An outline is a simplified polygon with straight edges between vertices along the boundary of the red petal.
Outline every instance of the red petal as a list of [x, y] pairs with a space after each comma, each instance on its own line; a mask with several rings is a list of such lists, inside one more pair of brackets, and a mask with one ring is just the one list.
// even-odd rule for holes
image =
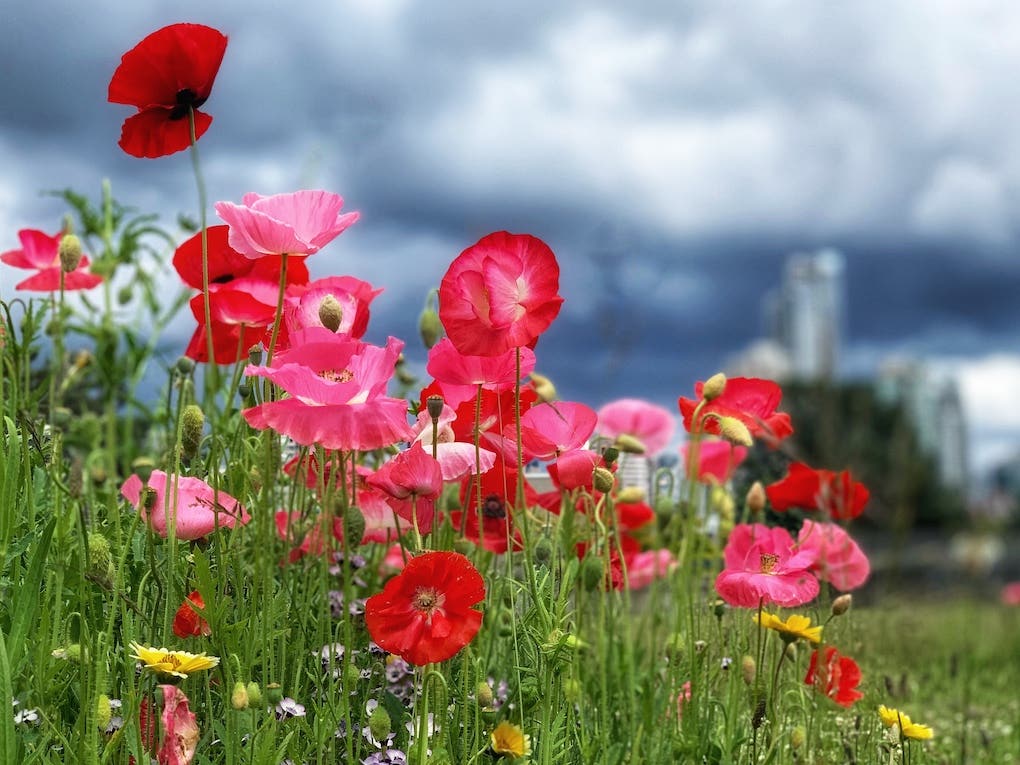
[[[170, 119], [171, 112], [168, 108], [156, 107], [142, 111], [124, 121], [119, 145], [128, 154], [141, 158], [156, 158], [169, 155], [188, 148], [190, 144], [190, 128], [188, 119]], [[208, 114], [195, 110], [195, 130], [196, 140], [202, 136], [212, 122], [212, 118]]]

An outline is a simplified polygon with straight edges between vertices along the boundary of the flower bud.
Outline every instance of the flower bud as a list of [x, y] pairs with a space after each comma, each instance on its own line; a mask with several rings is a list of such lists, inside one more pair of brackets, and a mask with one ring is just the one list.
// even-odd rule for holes
[[590, 551], [585, 557], [582, 562], [580, 570], [580, 578], [585, 589], [589, 591], [593, 591], [599, 587], [603, 582], [605, 574], [604, 563], [600, 556], [595, 553]]
[[767, 497], [765, 490], [760, 481], [755, 481], [747, 492], [746, 499], [747, 508], [753, 513], [759, 513], [763, 511], [766, 505]]
[[109, 541], [101, 534], [97, 532], [89, 532], [87, 539], [87, 545], [89, 562], [86, 576], [93, 581], [106, 589], [112, 589], [112, 581], [115, 570]]
[[434, 308], [428, 307], [421, 312], [419, 319], [419, 330], [420, 336], [424, 345], [427, 349], [432, 349], [443, 335], [443, 327], [437, 313]]
[[364, 516], [361, 510], [355, 506], [351, 506], [345, 511], [343, 519], [343, 525], [344, 537], [350, 545], [359, 545], [364, 535], [366, 524]]
[[130, 284], [122, 287], [118, 290], [117, 297], [117, 301], [119, 305], [127, 305], [131, 300], [133, 296], [133, 288]]
[[535, 546], [533, 556], [537, 565], [548, 566], [553, 556], [553, 544], [551, 539], [547, 536], [542, 536]]
[[797, 649], [795, 640], [790, 642], [788, 642], [785, 648], [785, 655], [788, 660], [792, 662], [796, 661], [797, 655]]
[[755, 659], [750, 655], [744, 655], [741, 660], [741, 676], [746, 685], [750, 686], [754, 684], [757, 676]]
[[374, 739], [381, 742], [387, 740], [391, 732], [391, 718], [384, 706], [379, 703], [369, 716], [368, 727]]
[[852, 604], [852, 594], [846, 593], [839, 596], [832, 601], [831, 612], [833, 616], [840, 616], [846, 613], [850, 608]]
[[266, 700], [270, 706], [275, 706], [282, 700], [283, 696], [282, 688], [279, 683], [268, 683], [265, 689], [265, 696]]
[[647, 493], [641, 486], [629, 486], [623, 488], [617, 493], [616, 500], [621, 503], [639, 503], [646, 501]]
[[319, 304], [318, 315], [319, 320], [324, 327], [335, 333], [339, 328], [342, 322], [343, 315], [342, 306], [333, 294], [327, 294]]
[[58, 254], [62, 270], [66, 273], [74, 272], [78, 267], [81, 261], [83, 254], [80, 240], [75, 234], [65, 234], [61, 239], [58, 248]]
[[473, 553], [476, 547], [474, 543], [470, 540], [465, 538], [459, 538], [454, 541], [454, 550], [462, 555], [469, 556]]
[[438, 395], [429, 395], [426, 400], [426, 409], [431, 420], [435, 421], [439, 419], [442, 414], [444, 406], [444, 400], [442, 396]]
[[611, 492], [615, 484], [615, 478], [612, 472], [607, 468], [600, 466], [596, 466], [593, 471], [593, 488], [602, 493], [607, 493]]
[[178, 374], [182, 376], [188, 376], [195, 370], [195, 361], [187, 356], [182, 356], [177, 359], [175, 364], [175, 368]]
[[480, 707], [485, 708], [491, 707], [494, 699], [494, 693], [492, 688], [489, 683], [484, 681], [478, 683], [476, 687], [476, 698]]
[[246, 685], [241, 681], [237, 681], [234, 686], [231, 696], [231, 706], [236, 710], [241, 711], [249, 708], [250, 701]]
[[642, 441], [634, 436], [625, 433], [617, 436], [613, 444], [621, 453], [642, 455], [646, 453], [646, 447]]
[[575, 678], [565, 678], [562, 687], [564, 698], [570, 703], [576, 703], [580, 701], [582, 693], [582, 687], [580, 681]]
[[97, 699], [96, 704], [96, 725], [101, 731], [106, 729], [112, 719], [112, 709], [109, 697], [105, 694], [100, 694]]
[[702, 398], [706, 401], [711, 401], [722, 395], [725, 389], [727, 382], [726, 375], [720, 372], [709, 378], [704, 384], [702, 390]]
[[246, 692], [249, 705], [254, 708], [258, 708], [262, 706], [263, 700], [263, 695], [260, 687], [256, 682], [252, 681], [246, 684]]
[[745, 424], [737, 418], [725, 416], [718, 417], [719, 429], [721, 437], [737, 445], [748, 447], [753, 446], [753, 439], [749, 430]]
[[530, 378], [532, 385], [540, 401], [547, 403], [555, 400], [557, 396], [557, 392], [555, 387], [551, 380], [547, 377], [538, 373], [532, 372]]
[[202, 439], [205, 422], [204, 412], [197, 404], [188, 404], [182, 412], [181, 437], [182, 458], [189, 461], [196, 456]]
[[806, 740], [806, 732], [804, 726], [800, 725], [794, 727], [790, 734], [790, 744], [792, 749], [799, 750], [804, 744]]

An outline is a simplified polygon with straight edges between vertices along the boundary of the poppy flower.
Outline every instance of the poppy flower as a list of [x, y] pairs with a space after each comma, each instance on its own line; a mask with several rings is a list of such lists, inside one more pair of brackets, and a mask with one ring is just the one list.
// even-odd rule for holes
[[256, 259], [269, 255], [312, 255], [358, 220], [360, 214], [356, 212], [341, 214], [343, 199], [340, 195], [322, 190], [303, 190], [295, 192], [266, 196], [255, 193], [245, 194], [240, 205], [224, 201], [217, 202], [214, 207], [220, 218], [229, 225], [228, 241], [231, 247], [246, 257]]
[[597, 413], [598, 423], [597, 430], [601, 436], [611, 439], [626, 435], [638, 440], [643, 445], [645, 454], [653, 457], [664, 449], [672, 437], [676, 427], [675, 417], [667, 410], [661, 407], [640, 399], [625, 398], [610, 402], [599, 409]]
[[855, 589], [864, 584], [870, 573], [870, 563], [864, 552], [843, 528], [834, 523], [816, 523], [806, 519], [798, 535], [798, 546], [800, 550], [810, 552], [816, 560], [810, 568], [820, 580], [828, 582], [838, 590], [845, 591]]
[[163, 695], [163, 707], [161, 715], [163, 735], [162, 742], [157, 752], [157, 762], [161, 765], [190, 765], [194, 757], [200, 736], [195, 714], [190, 711], [188, 698], [177, 686], [165, 684], [158, 686]]
[[[451, 523], [456, 530], [463, 528], [465, 537], [492, 552], [504, 553], [508, 550], [515, 509], [518, 472], [514, 467], [502, 461], [497, 462], [480, 476], [480, 493], [478, 489], [477, 476], [471, 476], [461, 483], [460, 497], [462, 509], [450, 512]], [[537, 505], [538, 496], [533, 487], [525, 479], [524, 484], [524, 507]], [[515, 530], [512, 541], [515, 549], [521, 549], [519, 535]], [[479, 529], [479, 494], [481, 498], [481, 529]]]
[[605, 461], [601, 455], [591, 449], [570, 449], [559, 454], [555, 462], [548, 465], [547, 470], [550, 478], [555, 486], [560, 490], [569, 491], [580, 489], [594, 490], [593, 483], [593, 474], [596, 467], [605, 467]]
[[[28, 269], [35, 269], [36, 273], [15, 285], [15, 289], [28, 291], [53, 292], [60, 290], [61, 264], [59, 254], [59, 247], [64, 234], [60, 232], [51, 236], [42, 231], [33, 229], [21, 229], [18, 234], [22, 249], [8, 251], [0, 254], [0, 262], [17, 268]], [[100, 275], [92, 273], [88, 270], [90, 262], [87, 256], [83, 255], [75, 269], [64, 273], [64, 291], [89, 289], [101, 283], [103, 279]]]
[[748, 608], [756, 608], [761, 604], [773, 603], [786, 607], [802, 605], [816, 597], [819, 591], [819, 582], [810, 569], [814, 562], [813, 552], [796, 550], [792, 539], [786, 530], [778, 527], [770, 528], [760, 524], [739, 524], [732, 530], [724, 551], [725, 568], [718, 576], [715, 583], [716, 591], [722, 599], [731, 605]]
[[858, 700], [863, 698], [863, 693], [857, 690], [862, 677], [860, 668], [852, 658], [840, 655], [835, 647], [827, 646], [821, 654], [819, 648], [812, 652], [807, 673], [804, 680], [805, 684], [813, 686], [840, 705], [849, 708]]
[[386, 396], [386, 387], [393, 374], [403, 343], [390, 337], [385, 348], [370, 345], [329, 331], [318, 326], [297, 332], [291, 339], [291, 349], [275, 356], [271, 366], [246, 366], [245, 375], [265, 377], [285, 391], [289, 396], [244, 410], [242, 414], [250, 425], [257, 429], [271, 428], [302, 445], [318, 444], [327, 449], [364, 450], [383, 448], [399, 441], [409, 441], [413, 436], [406, 419], [407, 401]]
[[836, 520], [851, 520], [862, 513], [870, 497], [868, 489], [862, 484], [854, 480], [849, 472], [845, 470], [839, 473], [833, 471], [813, 469], [803, 463], [795, 462], [790, 465], [788, 476], [766, 487], [767, 496], [774, 510], [784, 511], [794, 507], [822, 512]]
[[198, 110], [208, 99], [227, 46], [227, 37], [217, 30], [204, 25], [180, 23], [167, 26], [150, 34], [124, 55], [109, 84], [108, 97], [109, 102], [135, 106], [140, 111], [124, 121], [119, 145], [127, 154], [143, 158], [155, 158], [172, 154], [190, 147], [191, 131], [188, 116], [190, 109], [194, 112], [195, 138], [200, 138], [212, 123], [212, 117]]
[[193, 606], [203, 610], [206, 606], [199, 592], [195, 590], [188, 595], [175, 614], [172, 627], [175, 635], [181, 638], [204, 635], [209, 636], [211, 632], [208, 622], [198, 614]]
[[[533, 407], [521, 416], [521, 437], [526, 459], [535, 458], [546, 460], [556, 459], [562, 453], [582, 448], [594, 431], [597, 421], [597, 414], [589, 407], [581, 403], [559, 401], [551, 403], [543, 403]], [[512, 435], [511, 428], [507, 427], [508, 435]]]
[[440, 464], [443, 481], [458, 481], [472, 474], [487, 472], [495, 463], [496, 455], [493, 451], [480, 447], [476, 448], [473, 443], [457, 441], [452, 425], [457, 415], [452, 408], [444, 404], [440, 416], [434, 425], [427, 410], [420, 410], [414, 430], [416, 434], [414, 441], [421, 444], [425, 451], [431, 454], [435, 449], [435, 458]]
[[384, 650], [398, 655], [410, 664], [423, 665], [444, 661], [455, 655], [474, 638], [482, 623], [482, 613], [472, 608], [485, 598], [484, 579], [463, 554], [444, 552], [426, 552], [409, 560], [401, 573], [389, 580], [381, 593], [371, 596], [366, 603], [365, 618], [370, 637]]
[[729, 379], [722, 394], [707, 402], [701, 409], [698, 423], [692, 423], [693, 414], [703, 397], [704, 382], [698, 382], [695, 386], [695, 399], [680, 397], [678, 402], [685, 429], [689, 432], [695, 432], [692, 428], [715, 435], [720, 435], [719, 417], [732, 417], [741, 421], [748, 428], [753, 438], [760, 438], [771, 444], [775, 444], [793, 434], [793, 430], [789, 414], [777, 412], [782, 396], [781, 388], [772, 381], [756, 378], [738, 378]]
[[519, 347], [532, 347], [558, 314], [563, 300], [559, 293], [559, 268], [552, 250], [537, 237], [500, 231], [487, 235], [454, 259], [442, 280], [439, 293], [439, 317], [451, 342], [463, 355], [494, 356]]
[[436, 459], [425, 452], [420, 442], [414, 442], [409, 449], [401, 452], [386, 462], [366, 479], [368, 484], [387, 495], [387, 501], [399, 516], [415, 524], [423, 534], [431, 531], [434, 514], [434, 503], [442, 489], [443, 483], [442, 469]]
[[1003, 586], [1000, 595], [1000, 600], [1004, 605], [1013, 606], [1020, 606], [1020, 581], [1008, 583]]
[[370, 317], [369, 303], [384, 290], [374, 288], [368, 283], [351, 276], [337, 276], [320, 279], [288, 289], [284, 305], [284, 316], [287, 327], [293, 332], [309, 327], [324, 327], [321, 310], [324, 300], [333, 299], [339, 311], [338, 321], [335, 327], [327, 327], [333, 332], [360, 339], [366, 332]]
[[[444, 398], [453, 406], [464, 400], [475, 401], [478, 385], [497, 393], [513, 390], [517, 382], [517, 365], [516, 354], [513, 348], [502, 354], [488, 356], [466, 355], [461, 353], [448, 338], [443, 337], [429, 350], [426, 372], [443, 385]], [[534, 352], [526, 347], [521, 349], [520, 372], [522, 377], [532, 373], [536, 361]]]
[[[250, 515], [235, 498], [223, 491], [215, 491], [210, 485], [198, 478], [182, 476], [171, 478], [168, 488], [168, 476], [164, 471], [156, 470], [151, 473], [147, 486], [155, 491], [156, 495], [151, 513], [144, 507], [139, 508], [142, 517], [156, 533], [165, 538], [168, 534], [168, 519], [166, 513], [165, 492], [173, 489], [173, 484], [176, 479], [176, 507], [169, 510], [176, 520], [176, 538], [183, 540], [194, 540], [207, 536], [218, 528], [232, 528], [238, 522], [243, 525], [249, 523]], [[121, 494], [131, 503], [138, 506], [144, 486], [138, 475], [132, 475], [121, 485]]]
[[627, 572], [627, 583], [630, 590], [640, 589], [649, 585], [656, 579], [665, 577], [677, 564], [676, 558], [670, 550], [664, 548], [635, 553], [625, 557]]
[[[697, 455], [698, 459], [697, 474], [697, 481], [705, 483], [725, 484], [730, 478], [737, 467], [743, 462], [748, 452], [746, 447], [733, 444], [726, 440], [705, 439], [698, 444]], [[689, 443], [680, 447], [684, 465], [688, 465]]]

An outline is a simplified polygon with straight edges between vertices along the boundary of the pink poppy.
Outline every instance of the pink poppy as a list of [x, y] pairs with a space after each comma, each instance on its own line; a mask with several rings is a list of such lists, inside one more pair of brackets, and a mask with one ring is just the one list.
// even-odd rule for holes
[[319, 309], [327, 296], [335, 299], [340, 307], [340, 322], [334, 332], [361, 339], [367, 329], [370, 317], [369, 303], [384, 290], [374, 288], [366, 282], [351, 276], [340, 276], [320, 279], [303, 286], [289, 289], [285, 302], [285, 319], [288, 327], [292, 332], [309, 327], [323, 327]]
[[604, 461], [600, 454], [588, 449], [569, 449], [559, 454], [555, 462], [549, 465], [547, 469], [550, 477], [557, 488], [566, 491], [571, 491], [578, 488], [593, 490], [593, 472], [596, 466], [605, 466]]
[[725, 568], [717, 577], [715, 587], [720, 597], [730, 605], [755, 609], [761, 604], [773, 603], [786, 607], [802, 605], [815, 598], [819, 591], [819, 582], [810, 570], [815, 561], [814, 552], [806, 550], [796, 550], [792, 539], [785, 529], [767, 527], [761, 524], [739, 524], [732, 530], [724, 551]]
[[676, 564], [676, 558], [669, 549], [659, 549], [636, 553], [625, 558], [627, 574], [627, 582], [629, 589], [634, 590], [648, 586], [656, 579], [664, 578]]
[[628, 435], [640, 441], [645, 448], [645, 453], [649, 456], [654, 456], [664, 449], [672, 437], [676, 427], [675, 417], [668, 410], [641, 399], [624, 398], [609, 403], [598, 409], [598, 431], [600, 435], [613, 440], [621, 435]]
[[[726, 440], [703, 440], [699, 443], [697, 453], [698, 457], [697, 480], [703, 483], [725, 484], [730, 478], [735, 470], [746, 457], [748, 451], [746, 447], [735, 445], [727, 441]], [[687, 464], [690, 445], [686, 444], [681, 447], [684, 464]]]
[[563, 300], [558, 294], [559, 268], [553, 253], [545, 243], [535, 237], [502, 231], [490, 234], [462, 252], [451, 264], [441, 282], [439, 316], [448, 336], [458, 350], [465, 355], [500, 355], [511, 349], [525, 346], [532, 347], [558, 314]]
[[1000, 599], [1003, 604], [1010, 606], [1020, 606], [1020, 581], [1008, 583], [1003, 586]]
[[163, 707], [161, 715], [163, 735], [161, 744], [156, 754], [158, 765], [190, 765], [194, 757], [200, 736], [195, 714], [190, 711], [188, 698], [177, 686], [165, 684], [158, 686], [163, 696]]
[[[521, 434], [522, 444], [528, 458], [547, 460], [555, 459], [561, 453], [583, 447], [594, 431], [598, 415], [589, 407], [580, 403], [557, 401], [534, 406], [521, 416]], [[505, 435], [512, 437], [513, 426], [508, 426], [505, 430]]]
[[[444, 395], [452, 399], [451, 406], [463, 400], [474, 400], [479, 386], [498, 392], [513, 390], [517, 382], [517, 368], [516, 353], [513, 348], [502, 354], [490, 356], [471, 356], [462, 354], [447, 337], [443, 337], [429, 351], [426, 372], [443, 385]], [[521, 348], [520, 369], [522, 378], [531, 373], [535, 366], [535, 355], [531, 348]]]
[[798, 535], [798, 547], [802, 551], [811, 553], [815, 558], [814, 564], [809, 567], [823, 581], [827, 581], [837, 589], [843, 591], [855, 589], [864, 584], [870, 573], [870, 564], [867, 557], [857, 544], [843, 528], [833, 523], [816, 523], [806, 519]]
[[265, 196], [254, 193], [245, 194], [241, 205], [222, 201], [215, 204], [216, 213], [230, 226], [228, 240], [231, 247], [246, 257], [256, 259], [268, 255], [314, 254], [360, 218], [357, 212], [341, 214], [343, 199], [340, 195], [320, 190], [304, 190], [290, 193]]
[[795, 462], [790, 465], [788, 476], [766, 487], [766, 493], [774, 510], [783, 511], [796, 507], [808, 510], [818, 510], [837, 520], [849, 520], [862, 514], [870, 496], [868, 489], [861, 482], [854, 481], [849, 471], [838, 472], [813, 469], [802, 463]]
[[409, 449], [403, 451], [385, 463], [366, 479], [368, 484], [387, 495], [390, 506], [405, 520], [416, 522], [418, 528], [423, 534], [431, 531], [434, 515], [434, 504], [443, 486], [442, 470], [438, 462], [430, 455], [426, 453], [419, 442], [414, 442]]
[[319, 328], [310, 328], [294, 334], [291, 348], [275, 357], [271, 366], [247, 366], [246, 375], [266, 377], [290, 396], [244, 410], [243, 415], [251, 426], [258, 429], [271, 428], [303, 445], [321, 444], [325, 449], [368, 450], [381, 448], [413, 438], [406, 417], [407, 401], [386, 397], [386, 389], [403, 346], [401, 341], [390, 337], [384, 349]]
[[285, 562], [293, 564], [307, 555], [318, 556], [327, 554], [337, 548], [333, 539], [342, 539], [342, 518], [333, 518], [330, 524], [330, 534], [323, 539], [322, 526], [322, 518], [313, 518], [308, 522], [302, 522], [301, 513], [296, 511], [277, 511], [274, 517], [277, 535], [291, 547]]
[[[176, 480], [176, 538], [183, 540], [195, 540], [207, 536], [218, 528], [233, 528], [236, 523], [246, 525], [251, 517], [239, 501], [224, 491], [216, 491], [206, 482], [194, 477], [178, 476]], [[164, 538], [168, 537], [168, 522], [165, 498], [167, 490], [173, 491], [174, 478], [159, 469], [151, 473], [147, 486], [157, 493], [151, 514], [143, 507], [139, 507], [142, 519], [148, 522], [153, 531]], [[144, 486], [140, 478], [133, 474], [121, 485], [121, 495], [138, 508]], [[174, 513], [171, 496], [170, 513]]]
[[[457, 399], [455, 392], [466, 388], [453, 386], [454, 395], [448, 395], [448, 387], [437, 381], [435, 381], [421, 391], [419, 402], [422, 411], [426, 408], [428, 398], [433, 395], [441, 395], [445, 402], [456, 410], [456, 417], [450, 424], [454, 432], [455, 441], [474, 442], [476, 426], [483, 439], [491, 435], [494, 445], [502, 438], [503, 430], [514, 421], [514, 390], [497, 392], [483, 388], [481, 392], [481, 409], [476, 420], [477, 387], [468, 398]], [[519, 405], [522, 417], [538, 400], [532, 384], [522, 385]], [[512, 461], [516, 461], [515, 453]]]
[[[63, 232], [50, 236], [41, 231], [32, 229], [21, 229], [18, 234], [22, 249], [8, 251], [0, 254], [0, 262], [17, 268], [28, 269], [35, 269], [36, 273], [15, 285], [15, 290], [54, 292], [60, 289], [61, 265], [59, 255], [59, 246], [63, 236]], [[88, 269], [90, 262], [87, 256], [83, 255], [74, 271], [64, 274], [64, 291], [89, 289], [101, 283], [104, 279], [97, 274], [91, 273]]]
[[793, 430], [789, 414], [775, 411], [781, 402], [782, 391], [776, 383], [760, 378], [728, 378], [723, 394], [705, 404], [699, 416], [700, 423], [692, 423], [693, 414], [702, 399], [704, 383], [699, 381], [695, 386], [695, 399], [680, 397], [678, 402], [685, 429], [689, 432], [694, 432], [695, 424], [702, 432], [719, 435], [718, 417], [724, 416], [736, 418], [745, 424], [753, 437], [764, 439], [769, 445], [774, 445], [791, 435]]

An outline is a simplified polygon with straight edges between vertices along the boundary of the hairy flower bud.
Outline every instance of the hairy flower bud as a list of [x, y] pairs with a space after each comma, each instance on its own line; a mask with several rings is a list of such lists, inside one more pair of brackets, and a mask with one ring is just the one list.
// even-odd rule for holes
[[263, 695], [260, 687], [256, 682], [252, 681], [246, 684], [246, 692], [249, 705], [254, 708], [260, 708], [263, 702]]
[[645, 502], [647, 495], [645, 489], [639, 486], [629, 486], [621, 489], [617, 494], [616, 501], [627, 504]]
[[62, 270], [66, 273], [74, 272], [78, 267], [81, 261], [83, 255], [81, 243], [78, 237], [73, 234], [65, 234], [61, 239], [58, 248], [58, 254]]
[[391, 718], [384, 706], [380, 704], [371, 712], [369, 717], [368, 726], [373, 737], [378, 741], [386, 741], [391, 732]]
[[482, 681], [477, 684], [476, 689], [476, 699], [479, 706], [483, 708], [491, 707], [494, 700], [494, 693], [491, 685], [487, 682]]
[[622, 453], [635, 454], [642, 455], [646, 453], [646, 446], [641, 440], [634, 436], [625, 433], [617, 436], [612, 445]]
[[434, 308], [428, 307], [421, 312], [419, 319], [419, 330], [420, 336], [424, 345], [427, 349], [432, 349], [443, 335], [443, 327], [438, 315]]
[[725, 416], [718, 417], [719, 426], [719, 430], [721, 437], [737, 445], [741, 445], [747, 447], [753, 446], [753, 439], [749, 430], [743, 422], [736, 418]]
[[536, 564], [544, 566], [548, 566], [552, 559], [554, 549], [552, 539], [548, 536], [542, 536], [535, 546], [533, 555]]
[[767, 497], [765, 490], [760, 481], [755, 481], [747, 492], [746, 499], [747, 508], [753, 513], [759, 513], [763, 511], [766, 505]]
[[205, 422], [205, 417], [201, 408], [196, 404], [188, 404], [182, 412], [181, 437], [181, 447], [183, 460], [189, 461], [194, 458], [198, 451], [202, 439]]
[[112, 588], [115, 569], [109, 541], [101, 534], [97, 532], [90, 532], [87, 537], [88, 565], [86, 576], [95, 583], [108, 590]]
[[607, 493], [611, 492], [615, 484], [615, 477], [609, 469], [601, 466], [596, 466], [593, 471], [593, 488], [602, 493]]
[[237, 681], [234, 686], [231, 696], [231, 706], [236, 710], [241, 711], [249, 708], [250, 700], [246, 685], [241, 681]]
[[361, 510], [355, 506], [351, 506], [345, 511], [343, 519], [343, 525], [344, 537], [350, 545], [359, 545], [364, 535], [366, 524], [364, 516]]
[[744, 655], [741, 660], [741, 676], [746, 685], [750, 686], [754, 684], [757, 676], [757, 671], [755, 659], [749, 655]]
[[342, 306], [333, 294], [327, 294], [320, 303], [318, 313], [318, 318], [324, 327], [335, 333], [339, 328], [342, 322], [343, 316]]
[[96, 725], [101, 730], [105, 730], [112, 720], [112, 709], [109, 696], [105, 694], [100, 694], [97, 699], [96, 704]]
[[195, 370], [195, 361], [188, 357], [182, 356], [177, 359], [175, 365], [176, 371], [182, 376], [188, 376]]
[[585, 589], [589, 591], [594, 591], [603, 583], [605, 574], [604, 563], [600, 556], [593, 552], [589, 552], [583, 560], [580, 571], [580, 578]]
[[702, 390], [702, 398], [706, 401], [712, 401], [724, 393], [727, 382], [726, 375], [720, 372], [709, 378], [704, 384]]
[[536, 393], [540, 401], [547, 403], [555, 400], [557, 396], [557, 392], [555, 387], [549, 377], [533, 372], [530, 375], [531, 382]]
[[839, 596], [832, 601], [831, 612], [833, 616], [840, 616], [846, 613], [850, 608], [852, 604], [852, 594], [846, 593]]

